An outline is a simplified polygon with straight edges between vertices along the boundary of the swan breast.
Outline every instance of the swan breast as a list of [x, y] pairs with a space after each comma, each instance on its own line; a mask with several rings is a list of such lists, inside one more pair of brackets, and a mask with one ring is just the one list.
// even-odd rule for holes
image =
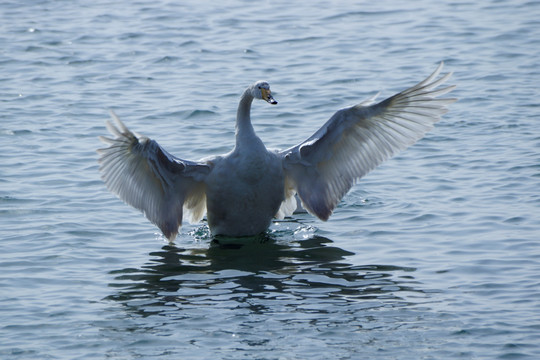
[[248, 236], [266, 231], [284, 199], [284, 175], [281, 158], [275, 153], [265, 151], [257, 154], [241, 152], [233, 152], [229, 155], [221, 158], [215, 162], [213, 170], [206, 180], [207, 190], [207, 216], [209, 225], [215, 235], [225, 234], [229, 236]]

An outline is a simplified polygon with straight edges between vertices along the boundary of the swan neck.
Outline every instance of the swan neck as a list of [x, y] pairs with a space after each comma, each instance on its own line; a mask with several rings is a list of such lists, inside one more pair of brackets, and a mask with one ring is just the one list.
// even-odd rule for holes
[[250, 115], [251, 105], [253, 100], [253, 96], [250, 93], [248, 88], [242, 96], [238, 107], [236, 125], [236, 137], [238, 142], [238, 139], [247, 135], [254, 135], [254, 131], [253, 127], [251, 123]]

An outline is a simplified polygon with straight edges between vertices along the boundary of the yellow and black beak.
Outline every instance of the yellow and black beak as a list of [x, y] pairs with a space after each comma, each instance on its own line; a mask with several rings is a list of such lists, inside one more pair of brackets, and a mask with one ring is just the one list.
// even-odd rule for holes
[[270, 104], [275, 105], [277, 104], [277, 101], [272, 97], [271, 92], [269, 89], [266, 89], [262, 88], [261, 91], [262, 99], [266, 101]]

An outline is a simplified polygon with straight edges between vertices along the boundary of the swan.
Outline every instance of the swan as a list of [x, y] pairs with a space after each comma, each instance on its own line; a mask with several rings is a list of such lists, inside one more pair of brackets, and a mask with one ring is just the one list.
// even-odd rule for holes
[[423, 81], [376, 104], [375, 96], [356, 105], [339, 110], [317, 131], [306, 140], [288, 149], [275, 151], [268, 150], [255, 132], [249, 116], [253, 99], [261, 99], [272, 105], [277, 104], [266, 81], [259, 81], [248, 87], [241, 97], [237, 111], [234, 148], [227, 154], [195, 161], [184, 160], [171, 155], [155, 141], [130, 131], [111, 110], [112, 121], [107, 121], [106, 126], [114, 138], [99, 137], [108, 147], [98, 150], [101, 177], [109, 190], [128, 204], [142, 211], [147, 218], [158, 227], [169, 241], [174, 241], [184, 218], [192, 224], [199, 221], [206, 215], [211, 234], [235, 237], [252, 236], [266, 231], [274, 218], [281, 219], [292, 214], [297, 208], [296, 195], [304, 209], [324, 221], [328, 219], [341, 199], [357, 181], [384, 161], [422, 138], [447, 111], [447, 106], [457, 100], [453, 98], [436, 98], [453, 90], [455, 85], [436, 89], [451, 77], [452, 73], [438, 77], [443, 67], [442, 61], [435, 71]]

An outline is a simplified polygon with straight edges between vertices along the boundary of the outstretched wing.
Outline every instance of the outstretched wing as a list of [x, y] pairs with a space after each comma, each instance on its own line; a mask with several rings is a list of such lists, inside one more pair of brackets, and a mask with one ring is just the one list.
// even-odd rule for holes
[[184, 214], [191, 223], [198, 221], [203, 217], [206, 210], [206, 201], [205, 188], [203, 180], [210, 171], [210, 167], [206, 164], [187, 161], [176, 158], [169, 154], [154, 141], [145, 137], [135, 135], [121, 122], [115, 114], [111, 113], [114, 124], [107, 120], [107, 128], [116, 138], [99, 137], [109, 147], [98, 150], [101, 176], [109, 190], [114, 193], [126, 203], [142, 211], [149, 220], [158, 226], [166, 237], [172, 241], [176, 236]]
[[[450, 78], [451, 72], [437, 79], [443, 66], [442, 62], [432, 75], [416, 85], [374, 105], [364, 102], [352, 107], [340, 110], [312, 136], [302, 143], [281, 152], [288, 186], [285, 193], [289, 197], [297, 192], [305, 209], [323, 220], [327, 220], [337, 204], [355, 182], [391, 156], [413, 144], [425, 135], [447, 110], [447, 106], [457, 100], [447, 98], [439, 99], [435, 98], [453, 90], [456, 86], [449, 86], [436, 90], [436, 88]], [[287, 208], [287, 199], [281, 209]]]

